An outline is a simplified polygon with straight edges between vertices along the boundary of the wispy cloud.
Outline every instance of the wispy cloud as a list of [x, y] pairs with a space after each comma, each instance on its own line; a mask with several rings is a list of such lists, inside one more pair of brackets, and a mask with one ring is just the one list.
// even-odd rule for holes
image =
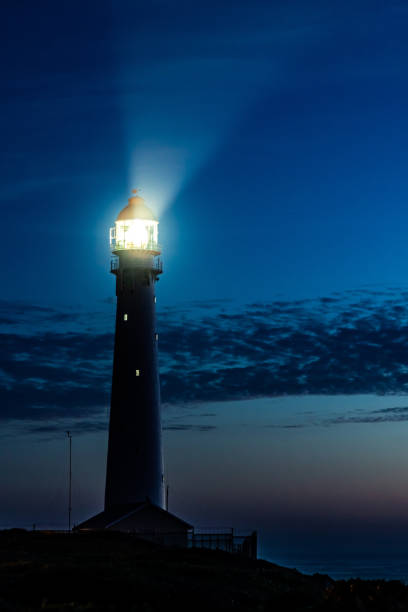
[[339, 416], [333, 419], [325, 421], [325, 424], [330, 425], [357, 423], [375, 423], [398, 422], [408, 421], [408, 407], [392, 407], [383, 409], [370, 411], [363, 414], [350, 414]]
[[213, 425], [203, 425], [183, 424], [170, 424], [168, 425], [164, 425], [163, 430], [180, 431], [201, 431], [199, 432], [207, 431], [211, 431], [217, 428]]

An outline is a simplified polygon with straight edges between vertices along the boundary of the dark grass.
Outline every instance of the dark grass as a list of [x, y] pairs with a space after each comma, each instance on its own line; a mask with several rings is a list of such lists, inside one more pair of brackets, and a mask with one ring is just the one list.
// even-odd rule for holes
[[182, 612], [226, 610], [253, 611], [366, 611], [380, 612], [408, 610], [408, 588], [397, 581], [335, 581], [323, 575], [310, 576], [263, 561], [255, 561], [220, 551], [175, 549], [163, 548], [137, 539], [133, 536], [113, 532], [78, 534], [32, 532], [9, 530], [0, 532], [0, 610], [19, 611], [53, 610], [154, 611], [176, 610]]

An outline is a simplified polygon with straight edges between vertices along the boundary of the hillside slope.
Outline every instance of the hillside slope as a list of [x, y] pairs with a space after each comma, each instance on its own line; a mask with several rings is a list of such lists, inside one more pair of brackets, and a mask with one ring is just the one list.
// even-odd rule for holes
[[387, 611], [408, 610], [408, 588], [398, 582], [372, 581], [334, 581], [326, 576], [310, 576], [263, 561], [253, 561], [219, 551], [165, 549], [142, 542], [131, 536], [115, 533], [70, 534], [31, 532], [13, 530], [0, 532], [0, 610], [19, 611], [52, 610], [160, 611], [174, 609], [181, 612], [210, 610], [269, 611]]

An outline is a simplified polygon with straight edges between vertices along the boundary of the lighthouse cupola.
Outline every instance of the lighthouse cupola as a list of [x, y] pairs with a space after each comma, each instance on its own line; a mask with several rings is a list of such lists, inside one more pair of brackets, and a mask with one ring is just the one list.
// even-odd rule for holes
[[128, 199], [128, 204], [120, 212], [115, 222], [115, 226], [110, 229], [110, 243], [113, 254], [117, 254], [124, 250], [141, 251], [141, 254], [145, 253], [149, 253], [153, 255], [159, 255], [161, 251], [158, 242], [158, 221], [152, 211], [145, 203], [144, 199], [137, 195], [137, 190], [133, 190], [133, 196]]

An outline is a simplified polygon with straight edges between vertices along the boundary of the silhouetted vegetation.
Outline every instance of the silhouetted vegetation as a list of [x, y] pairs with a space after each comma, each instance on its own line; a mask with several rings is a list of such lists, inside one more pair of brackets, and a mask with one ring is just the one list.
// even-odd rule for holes
[[179, 612], [227, 610], [252, 611], [343, 611], [376, 612], [408, 610], [408, 588], [397, 581], [364, 581], [360, 580], [336, 581], [321, 575], [308, 576], [264, 561], [254, 561], [220, 551], [200, 550], [165, 549], [124, 534], [116, 533], [63, 534], [10, 530], [0, 532], [0, 610], [19, 611], [54, 610], [147, 611], [175, 610]]

